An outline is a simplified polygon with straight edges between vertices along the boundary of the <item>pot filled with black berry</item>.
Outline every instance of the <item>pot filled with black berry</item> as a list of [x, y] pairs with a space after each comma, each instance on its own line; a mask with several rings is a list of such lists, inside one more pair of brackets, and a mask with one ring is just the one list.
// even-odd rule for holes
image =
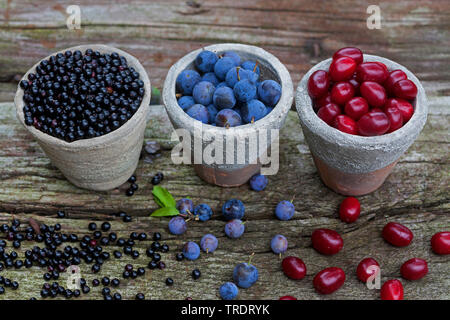
[[415, 75], [402, 65], [382, 57], [364, 54], [357, 48], [347, 47], [337, 51], [332, 58], [321, 62], [312, 68], [302, 79], [297, 89], [296, 98], [296, 107], [305, 137], [322, 181], [329, 187], [338, 193], [355, 196], [369, 193], [379, 188], [393, 169], [399, 159], [417, 138], [425, 124], [427, 118], [428, 106], [426, 94], [420, 82]]
[[261, 48], [247, 45], [227, 43], [208, 46], [189, 53], [171, 67], [164, 83], [163, 100], [171, 122], [176, 130], [176, 135], [182, 142], [174, 150], [173, 159], [181, 163], [193, 164], [196, 172], [201, 178], [210, 183], [221, 186], [237, 186], [245, 184], [256, 172], [266, 170], [265, 174], [275, 174], [278, 168], [278, 131], [282, 126], [293, 101], [293, 87], [290, 75], [285, 66], [274, 56]]
[[94, 190], [109, 190], [117, 187], [126, 182], [136, 169], [143, 142], [145, 127], [149, 116], [150, 82], [145, 70], [136, 58], [121, 50], [104, 45], [95, 44], [73, 47], [55, 53], [45, 58], [32, 67], [20, 81], [15, 98], [15, 102], [18, 119], [36, 140], [54, 165], [63, 173], [66, 178], [78, 187]]

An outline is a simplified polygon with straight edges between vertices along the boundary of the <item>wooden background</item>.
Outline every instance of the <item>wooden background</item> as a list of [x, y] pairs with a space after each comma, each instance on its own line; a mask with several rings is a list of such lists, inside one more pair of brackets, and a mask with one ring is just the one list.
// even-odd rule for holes
[[[373, 1], [262, 1], [248, 0], [172, 1], [77, 1], [81, 8], [82, 30], [70, 31], [66, 28], [66, 8], [72, 1], [24, 1], [0, 0], [0, 103], [0, 136], [0, 223], [10, 221], [12, 213], [26, 224], [28, 216], [45, 223], [62, 222], [64, 232], [85, 233], [90, 220], [112, 220], [113, 229], [123, 236], [133, 230], [162, 232], [172, 251], [163, 257], [169, 267], [164, 271], [147, 272], [145, 278], [122, 282], [118, 290], [124, 298], [133, 298], [137, 291], [145, 292], [147, 298], [183, 299], [187, 296], [197, 299], [218, 298], [217, 289], [222, 282], [230, 280], [234, 265], [247, 259], [250, 253], [255, 252], [254, 262], [260, 272], [260, 280], [252, 288], [240, 291], [240, 299], [276, 299], [287, 293], [301, 299], [377, 299], [379, 290], [369, 290], [356, 280], [354, 271], [358, 262], [366, 256], [374, 256], [382, 265], [382, 279], [399, 278], [399, 266], [411, 257], [422, 257], [429, 261], [430, 274], [420, 281], [403, 281], [406, 299], [450, 299], [450, 258], [433, 254], [429, 247], [429, 239], [436, 232], [450, 229], [449, 183], [450, 179], [449, 143], [450, 63], [450, 3], [446, 1], [378, 1], [383, 19], [380, 31], [366, 28], [367, 7]], [[124, 190], [96, 193], [78, 189], [68, 183], [16, 120], [12, 103], [18, 79], [39, 59], [57, 50], [80, 44], [103, 43], [123, 49], [136, 56], [145, 67], [154, 86], [160, 89], [170, 66], [185, 54], [204, 45], [222, 42], [240, 42], [259, 46], [276, 55], [288, 67], [295, 85], [310, 67], [344, 46], [359, 46], [364, 52], [386, 57], [407, 66], [422, 81], [430, 100], [430, 113], [426, 127], [416, 142], [400, 160], [393, 173], [378, 191], [360, 198], [363, 208], [362, 216], [355, 224], [345, 225], [336, 218], [336, 207], [343, 198], [324, 187], [317, 175], [295, 113], [291, 112], [282, 133], [281, 168], [277, 176], [270, 177], [267, 190], [260, 193], [250, 191], [247, 186], [226, 189], [205, 185], [188, 166], [173, 166], [170, 162], [170, 126], [162, 106], [153, 106], [154, 116], [147, 128], [146, 139], [160, 142], [163, 147], [162, 157], [142, 160], [137, 171], [140, 189], [133, 198], [124, 197]], [[147, 216], [157, 207], [152, 200], [150, 179], [159, 170], [167, 177], [162, 184], [178, 198], [189, 195], [197, 203], [208, 202], [217, 213], [208, 223], [191, 223], [188, 231], [183, 237], [174, 237], [167, 234], [167, 219], [152, 219]], [[309, 275], [302, 281], [287, 280], [282, 273], [278, 257], [270, 252], [269, 241], [278, 232], [289, 238], [289, 254], [298, 255], [307, 265]], [[232, 241], [225, 238], [218, 208], [229, 197], [240, 197], [246, 205], [247, 231], [241, 239]], [[194, 262], [175, 263], [173, 256], [185, 240], [197, 240], [208, 231], [219, 237], [219, 250]], [[20, 281], [21, 288], [17, 291], [8, 290], [1, 298], [25, 299], [37, 295], [43, 283], [42, 270], [34, 268], [2, 271], [0, 274]], [[343, 235], [345, 245], [343, 251], [332, 257], [321, 256], [311, 248], [309, 236], [318, 227], [334, 228]], [[348, 280], [339, 291], [329, 296], [319, 296], [312, 287], [312, 279], [317, 272], [328, 266], [340, 266], [346, 271]], [[387, 221], [399, 221], [412, 229], [416, 237], [409, 247], [400, 249], [389, 246], [379, 237], [382, 228]], [[278, 201], [295, 196], [296, 218], [288, 223], [274, 220], [273, 211]], [[101, 272], [105, 275], [119, 276], [125, 263], [131, 261], [125, 257], [106, 264]], [[112, 218], [110, 214], [122, 209], [136, 217], [131, 224], [125, 224]], [[150, 242], [138, 243], [142, 257], [132, 262], [137, 266], [146, 265], [148, 260], [142, 253]], [[202, 278], [194, 283], [189, 275], [195, 265], [203, 272]], [[62, 220], [55, 219], [55, 211], [65, 209], [69, 218]], [[175, 278], [175, 285], [167, 290], [163, 280], [168, 276]], [[99, 287], [83, 298], [101, 298]], [[81, 270], [87, 279], [94, 279], [85, 265]], [[33, 244], [24, 242], [21, 252]]]

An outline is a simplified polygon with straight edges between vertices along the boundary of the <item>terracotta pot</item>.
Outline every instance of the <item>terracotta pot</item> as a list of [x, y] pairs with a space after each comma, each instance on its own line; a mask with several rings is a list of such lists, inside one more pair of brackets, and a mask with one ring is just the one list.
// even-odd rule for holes
[[327, 59], [314, 66], [302, 79], [297, 89], [296, 96], [296, 106], [304, 134], [320, 176], [323, 182], [336, 192], [346, 195], [358, 196], [372, 192], [381, 186], [401, 156], [415, 140], [425, 124], [428, 110], [428, 104], [426, 94], [419, 80], [407, 69], [401, 65], [385, 58], [371, 55], [364, 55], [364, 61], [379, 61], [385, 64], [389, 70], [400, 69], [406, 73], [409, 79], [415, 83], [418, 89], [418, 93], [414, 103], [415, 112], [411, 119], [400, 129], [391, 133], [379, 136], [368, 137], [346, 134], [328, 125], [317, 116], [313, 109], [312, 102], [307, 91], [307, 83], [311, 74], [317, 70], [328, 70], [332, 59]]
[[[289, 73], [283, 64], [273, 55], [258, 47], [240, 44], [217, 44], [196, 50], [186, 55], [171, 67], [165, 81], [163, 93], [163, 100], [170, 119], [175, 129], [184, 128], [190, 133], [192, 143], [196, 138], [201, 140], [201, 147], [195, 150], [193, 143], [190, 147], [193, 160], [196, 154], [203, 154], [205, 148], [216, 138], [221, 138], [225, 141], [247, 141], [250, 134], [258, 133], [268, 129], [281, 129], [293, 101], [293, 85]], [[273, 79], [279, 82], [282, 88], [282, 94], [278, 103], [268, 115], [252, 124], [241, 125], [237, 127], [225, 128], [202, 124], [201, 122], [191, 118], [178, 106], [176, 95], [176, 79], [181, 72], [187, 69], [194, 69], [194, 61], [196, 57], [203, 50], [209, 50], [219, 54], [231, 50], [237, 52], [241, 57], [242, 61], [249, 60], [254, 60], [258, 61], [261, 72], [260, 80]], [[193, 165], [195, 170], [200, 177], [209, 183], [224, 187], [237, 186], [244, 184], [256, 173], [261, 169], [259, 159], [266, 154], [267, 148], [258, 147], [255, 153], [247, 154], [244, 162], [237, 161], [227, 164], [207, 163], [203, 160]], [[267, 147], [276, 139], [275, 134], [269, 134]], [[198, 132], [199, 127], [202, 131], [203, 137]], [[234, 157], [238, 157], [235, 149]], [[224, 149], [224, 157], [227, 155]]]
[[[144, 132], [149, 114], [149, 104], [151, 93], [150, 81], [145, 70], [136, 58], [121, 50], [104, 45], [83, 45], [62, 50], [58, 52], [79, 50], [83, 52], [88, 48], [105, 53], [116, 52], [127, 59], [129, 66], [133, 67], [140, 74], [140, 78], [144, 83], [145, 93], [141, 105], [132, 118], [119, 128], [103, 136], [87, 139], [78, 140], [70, 143], [44, 133], [31, 126], [25, 126], [23, 110], [23, 97], [24, 92], [19, 85], [15, 98], [17, 116], [20, 121], [36, 140], [54, 165], [61, 171], [66, 178], [78, 187], [93, 190], [108, 190], [113, 189], [126, 182], [136, 169], [143, 144]], [[24, 75], [23, 79], [27, 79], [28, 74], [35, 71], [39, 62]], [[46, 59], [59, 52], [55, 53], [45, 58]]]

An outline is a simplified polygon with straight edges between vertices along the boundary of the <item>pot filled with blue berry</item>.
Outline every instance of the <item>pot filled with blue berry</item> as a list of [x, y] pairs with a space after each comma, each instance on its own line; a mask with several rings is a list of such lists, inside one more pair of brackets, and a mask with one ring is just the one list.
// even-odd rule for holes
[[169, 117], [175, 129], [173, 138], [180, 143], [172, 150], [172, 159], [175, 164], [193, 164], [196, 173], [204, 180], [212, 184], [226, 187], [243, 185], [256, 173], [261, 171], [267, 175], [274, 174], [278, 171], [278, 131], [282, 126], [293, 101], [293, 87], [291, 78], [287, 69], [276, 57], [259, 47], [241, 44], [226, 43], [208, 46], [189, 53], [171, 67], [164, 84], [163, 99]]
[[51, 161], [63, 174], [66, 178], [78, 187], [94, 190], [111, 190], [126, 182], [136, 169], [143, 143], [144, 132], [149, 115], [150, 83], [145, 70], [136, 58], [121, 50], [104, 45], [82, 45], [57, 52], [45, 58], [32, 67], [20, 81], [15, 98], [17, 116], [19, 120], [42, 148]]

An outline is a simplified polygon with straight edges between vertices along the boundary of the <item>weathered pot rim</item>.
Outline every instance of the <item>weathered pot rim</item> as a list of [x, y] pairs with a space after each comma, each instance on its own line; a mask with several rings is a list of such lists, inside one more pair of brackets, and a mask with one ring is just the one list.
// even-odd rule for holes
[[328, 125], [317, 116], [313, 109], [312, 101], [308, 94], [307, 85], [308, 80], [311, 74], [318, 70], [324, 70], [328, 71], [332, 58], [327, 59], [315, 65], [304, 75], [297, 88], [296, 95], [296, 109], [302, 124], [308, 127], [314, 134], [319, 135], [328, 142], [340, 145], [350, 145], [367, 149], [393, 149], [395, 144], [402, 145], [411, 136], [416, 135], [418, 131], [421, 131], [426, 121], [428, 110], [428, 106], [426, 94], [422, 85], [415, 75], [405, 67], [391, 60], [379, 56], [364, 54], [364, 61], [378, 61], [390, 66], [394, 66], [389, 70], [400, 69], [406, 73], [409, 79], [415, 83], [418, 89], [418, 93], [414, 104], [415, 108], [414, 114], [408, 122], [401, 128], [393, 132], [379, 136], [368, 137], [348, 134], [340, 131], [335, 128]]
[[[222, 44], [216, 44], [200, 48], [189, 53], [183, 57], [170, 68], [164, 84], [163, 95], [164, 104], [169, 115], [172, 119], [172, 122], [175, 117], [177, 122], [181, 122], [183, 128], [188, 129], [192, 134], [200, 125], [203, 130], [207, 131], [207, 136], [213, 137], [213, 136], [226, 134], [232, 136], [243, 137], [250, 131], [264, 129], [268, 128], [267, 124], [278, 121], [286, 116], [292, 104], [293, 98], [293, 84], [289, 73], [285, 66], [281, 63], [277, 57], [259, 47], [235, 43], [224, 43]], [[218, 127], [203, 123], [190, 117], [179, 106], [175, 95], [176, 91], [176, 77], [191, 64], [202, 50], [209, 50], [215, 52], [222, 52], [230, 50], [241, 52], [254, 56], [259, 61], [266, 61], [273, 69], [277, 75], [281, 83], [282, 93], [278, 103], [268, 115], [252, 124], [247, 124], [230, 128]]]
[[67, 151], [76, 151], [88, 149], [94, 149], [111, 143], [135, 128], [140, 121], [146, 121], [150, 110], [149, 106], [151, 94], [151, 84], [147, 74], [144, 68], [138, 60], [138, 59], [126, 52], [117, 48], [101, 44], [89, 44], [76, 46], [57, 51], [40, 60], [31, 68], [24, 75], [21, 80], [26, 80], [29, 73], [34, 72], [40, 62], [53, 56], [59, 53], [63, 53], [69, 51], [79, 50], [83, 52], [89, 48], [102, 53], [109, 53], [116, 52], [127, 59], [128, 65], [134, 68], [140, 75], [140, 79], [144, 82], [145, 94], [138, 109], [132, 117], [127, 122], [117, 129], [103, 136], [86, 139], [77, 140], [70, 143], [61, 139], [49, 135], [37, 129], [33, 126], [26, 126], [24, 119], [23, 107], [24, 105], [23, 96], [24, 92], [20, 85], [20, 80], [14, 101], [16, 108], [17, 117], [25, 128], [38, 140], [50, 145], [56, 146]]

